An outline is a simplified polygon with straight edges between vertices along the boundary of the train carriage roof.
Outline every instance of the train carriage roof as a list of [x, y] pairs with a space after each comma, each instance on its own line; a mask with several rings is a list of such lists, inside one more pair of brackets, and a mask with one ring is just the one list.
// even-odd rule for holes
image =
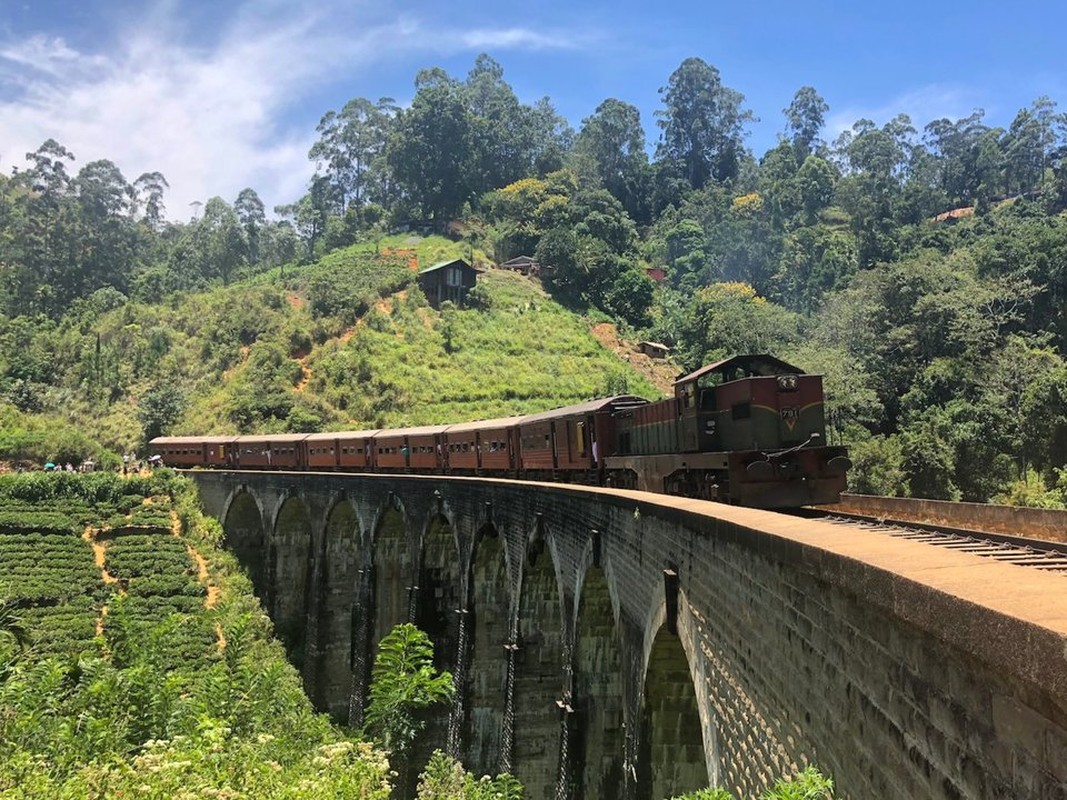
[[442, 433], [450, 426], [446, 425], [434, 425], [392, 429], [387, 429], [379, 431], [376, 438], [393, 438], [405, 436], [428, 436]]
[[291, 433], [287, 434], [252, 434], [234, 437], [239, 443], [258, 442], [283, 443], [297, 442], [307, 438], [309, 434], [303, 433]]
[[613, 411], [620, 408], [628, 408], [648, 404], [649, 401], [643, 398], [631, 395], [620, 395], [611, 397], [597, 399], [522, 417], [519, 424], [523, 426], [535, 423], [573, 416], [578, 416], [605, 411]]
[[312, 442], [327, 441], [331, 441], [335, 439], [369, 439], [381, 432], [380, 428], [371, 430], [322, 432], [307, 435], [307, 441]]
[[149, 441], [149, 445], [159, 446], [177, 444], [188, 444], [193, 443], [202, 444], [223, 444], [231, 442], [238, 438], [235, 434], [230, 436], [179, 436], [157, 437]]
[[520, 416], [500, 418], [460, 423], [451, 425], [447, 427], [446, 435], [471, 433], [473, 432], [491, 430], [502, 430], [516, 426], [525, 418]]
[[739, 369], [746, 373], [753, 373], [757, 376], [773, 376], [781, 374], [805, 374], [803, 370], [768, 354], [752, 354], [735, 356], [700, 368], [693, 372], [678, 378], [674, 381], [675, 385], [694, 381], [710, 373], [732, 369]]

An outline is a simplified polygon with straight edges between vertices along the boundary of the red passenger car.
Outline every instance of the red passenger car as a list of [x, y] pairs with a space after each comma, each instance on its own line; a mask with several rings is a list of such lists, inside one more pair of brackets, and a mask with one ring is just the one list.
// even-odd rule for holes
[[443, 434], [448, 426], [437, 425], [380, 431], [374, 438], [374, 464], [377, 469], [389, 471], [410, 469], [425, 471], [436, 471], [442, 466]]
[[176, 467], [225, 467], [231, 465], [235, 436], [226, 437], [156, 437], [148, 443], [151, 454], [160, 456], [165, 465]]
[[494, 472], [514, 472], [518, 464], [518, 427], [521, 417], [504, 418], [452, 425], [446, 429], [444, 436], [445, 463], [450, 471], [463, 473]]
[[602, 468], [602, 459], [615, 450], [615, 432], [612, 414], [620, 410], [645, 405], [649, 401], [635, 396], [622, 395], [587, 402], [524, 417], [519, 424], [522, 470], [534, 477], [549, 477], [554, 473], [569, 473], [577, 479], [579, 473], [593, 473]]
[[250, 468], [279, 469], [298, 469], [305, 466], [305, 449], [303, 442], [309, 434], [290, 434], [250, 435], [237, 437], [235, 441], [235, 453], [234, 466], [241, 469]]

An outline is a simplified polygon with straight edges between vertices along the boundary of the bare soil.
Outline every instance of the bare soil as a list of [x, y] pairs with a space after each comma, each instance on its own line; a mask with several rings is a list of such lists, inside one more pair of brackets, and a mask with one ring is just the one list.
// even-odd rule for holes
[[615, 353], [620, 359], [628, 362], [651, 382], [665, 395], [673, 395], [673, 383], [679, 372], [678, 368], [669, 360], [654, 359], [639, 351], [636, 342], [629, 342], [620, 337], [616, 326], [611, 323], [599, 323], [591, 327], [591, 332], [603, 346]]

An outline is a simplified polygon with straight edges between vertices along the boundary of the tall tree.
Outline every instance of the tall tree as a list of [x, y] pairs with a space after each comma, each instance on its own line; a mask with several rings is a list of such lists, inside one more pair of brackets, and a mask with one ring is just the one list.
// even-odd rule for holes
[[1045, 178], [1044, 174], [1056, 144], [1056, 127], [1062, 123], [1062, 115], [1055, 113], [1056, 103], [1046, 96], [1042, 96], [1033, 102], [1029, 108], [1020, 110], [1013, 121], [1005, 137], [1004, 148], [1007, 188], [1009, 192], [1026, 193], [1038, 188]]
[[134, 181], [133, 186], [137, 206], [143, 209], [143, 220], [150, 229], [157, 231], [164, 225], [164, 212], [165, 208], [163, 200], [164, 191], [169, 188], [169, 184], [161, 173], [157, 171], [144, 173]]
[[744, 124], [754, 119], [751, 112], [742, 108], [744, 97], [741, 93], [723, 85], [718, 69], [695, 57], [686, 59], [670, 77], [667, 86], [659, 89], [665, 108], [657, 113], [662, 134], [656, 158], [669, 162], [692, 188], [700, 189], [710, 180], [722, 182], [732, 180], [737, 177], [743, 154]]
[[791, 103], [783, 112], [787, 121], [787, 129], [794, 151], [797, 163], [802, 163], [807, 156], [813, 154], [820, 142], [818, 138], [824, 124], [825, 116], [830, 107], [812, 86], [804, 86], [797, 90]]
[[340, 200], [342, 213], [350, 203], [360, 206], [369, 201], [381, 201], [378, 190], [384, 177], [377, 174], [384, 166], [383, 157], [397, 110], [393, 98], [382, 98], [375, 104], [365, 98], [356, 98], [347, 102], [339, 112], [330, 111], [322, 117], [317, 127], [320, 137], [309, 151], [309, 156], [329, 180]]
[[593, 115], [583, 120], [582, 128], [575, 141], [574, 154], [579, 173], [606, 189], [623, 204], [630, 216], [636, 219], [644, 217], [641, 207], [645, 194], [645, 183], [648, 177], [648, 159], [645, 147], [645, 134], [641, 123], [639, 110], [633, 105], [610, 97], [599, 105]]
[[407, 201], [421, 218], [433, 223], [438, 230], [443, 230], [452, 217], [472, 195], [470, 166], [472, 159], [472, 141], [471, 120], [463, 87], [439, 68], [420, 71], [416, 80], [416, 93], [410, 108], [400, 114], [387, 150], [387, 157], [398, 184]]
[[935, 160], [939, 176], [939, 184], [953, 205], [971, 203], [977, 199], [981, 178], [978, 167], [981, 142], [989, 127], [983, 124], [984, 110], [976, 109], [971, 115], [955, 120], [944, 118], [932, 121], [924, 129], [924, 144]]
[[471, 171], [472, 189], [478, 194], [507, 185], [529, 174], [533, 166], [534, 133], [529, 124], [529, 109], [521, 105], [512, 88], [504, 79], [502, 66], [485, 53], [479, 55], [463, 86], [470, 116]]
[[246, 246], [247, 262], [250, 266], [260, 262], [260, 236], [266, 221], [264, 204], [256, 192], [251, 188], [245, 188], [240, 191], [234, 205], [234, 210], [243, 229]]

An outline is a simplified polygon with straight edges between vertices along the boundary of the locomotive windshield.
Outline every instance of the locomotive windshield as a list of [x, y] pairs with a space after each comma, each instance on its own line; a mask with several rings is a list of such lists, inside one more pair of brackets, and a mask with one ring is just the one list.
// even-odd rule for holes
[[682, 398], [686, 407], [692, 407], [697, 388], [712, 387], [725, 383], [746, 378], [804, 374], [804, 371], [772, 356], [763, 354], [738, 356], [705, 366], [691, 373], [679, 378], [675, 381], [676, 395]]

